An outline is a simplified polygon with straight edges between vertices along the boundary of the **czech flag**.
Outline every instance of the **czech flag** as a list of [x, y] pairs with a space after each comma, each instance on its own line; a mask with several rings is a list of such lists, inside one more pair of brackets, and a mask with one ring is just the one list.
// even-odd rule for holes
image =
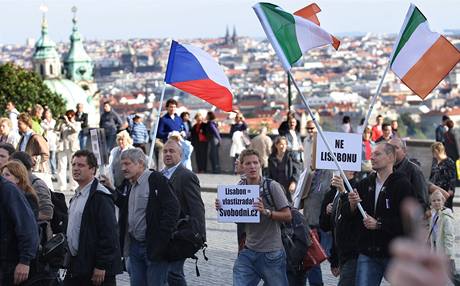
[[172, 41], [165, 78], [165, 82], [181, 90], [198, 97], [206, 101], [227, 112], [231, 112], [233, 97], [228, 79], [221, 68], [209, 54], [198, 48], [187, 44], [180, 44], [176, 41]]

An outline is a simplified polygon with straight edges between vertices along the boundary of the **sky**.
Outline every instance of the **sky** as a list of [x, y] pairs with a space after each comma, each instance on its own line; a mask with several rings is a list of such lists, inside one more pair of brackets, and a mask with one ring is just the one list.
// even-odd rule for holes
[[[47, 16], [49, 27], [49, 34], [54, 41], [68, 41], [72, 28], [72, 16], [71, 7], [75, 5], [78, 9], [77, 15], [80, 31], [86, 40], [145, 38], [172, 38], [176, 39], [193, 38], [211, 38], [224, 36], [227, 24], [231, 32], [235, 25], [238, 35], [262, 38], [264, 33], [252, 8], [256, 1], [242, 0], [40, 0], [0, 0], [0, 44], [24, 44], [27, 38], [39, 39], [42, 13], [39, 8], [44, 2], [48, 8]], [[411, 1], [401, 0], [316, 0], [322, 11], [319, 15], [322, 27], [333, 34], [339, 34], [361, 32], [386, 33], [398, 34]], [[460, 0], [413, 0], [428, 20], [432, 29], [438, 32], [448, 29], [460, 29]], [[293, 12], [312, 2], [293, 0], [279, 0], [271, 2], [280, 6], [287, 11]]]

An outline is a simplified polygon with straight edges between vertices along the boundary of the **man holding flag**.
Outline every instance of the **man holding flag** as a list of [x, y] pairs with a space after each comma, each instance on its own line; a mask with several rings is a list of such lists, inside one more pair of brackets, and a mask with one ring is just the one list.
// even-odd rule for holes
[[[172, 40], [165, 78], [165, 83], [169, 84], [183, 91], [200, 98], [227, 112], [233, 111], [233, 96], [228, 79], [222, 69], [211, 56], [199, 48], [186, 44], [181, 44]], [[152, 137], [155, 139], [158, 131], [158, 138], [167, 139], [167, 135], [165, 131], [166, 121], [157, 119], [157, 123], [152, 129]], [[168, 110], [168, 114], [174, 113], [178, 102], [169, 100], [166, 104]], [[158, 113], [158, 117], [160, 116], [162, 103], [166, 85], [164, 85], [162, 93]], [[149, 165], [152, 161], [154, 144], [152, 144], [149, 154]], [[175, 122], [170, 121], [170, 127], [179, 126], [179, 116]], [[173, 129], [179, 131], [183, 130], [182, 119], [181, 121], [181, 130]], [[163, 146], [158, 144], [157, 147]]]

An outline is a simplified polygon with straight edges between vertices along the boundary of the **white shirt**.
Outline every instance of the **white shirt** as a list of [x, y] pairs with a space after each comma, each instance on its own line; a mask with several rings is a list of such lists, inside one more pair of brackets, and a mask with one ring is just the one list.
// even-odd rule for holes
[[295, 151], [299, 150], [300, 148], [300, 146], [298, 138], [295, 130], [289, 130], [289, 132], [291, 135], [293, 139], [292, 146], [292, 150]]
[[313, 139], [314, 139], [313, 135], [307, 135], [305, 138], [303, 143], [304, 147], [303, 158], [304, 166], [304, 170], [305, 170], [309, 171], [312, 163], [312, 154], [314, 142]]
[[82, 188], [78, 187], [75, 194], [72, 198], [69, 205], [68, 214], [67, 240], [69, 249], [72, 256], [76, 256], [78, 252], [79, 244], [79, 239], [80, 231], [82, 216], [87, 200], [89, 196], [91, 186], [94, 180], [93, 180]]
[[181, 163], [180, 161], [178, 164], [170, 168], [167, 168], [163, 169], [162, 174], [169, 180], [174, 172]]
[[17, 119], [19, 114], [20, 114], [18, 110], [15, 107], [13, 110], [9, 112], [9, 119], [11, 120], [12, 124], [12, 130], [16, 132], [17, 134], [18, 130], [18, 121]]
[[375, 195], [374, 210], [375, 210], [379, 196], [380, 193], [384, 184], [384, 182], [379, 182], [379, 181], [377, 178], [376, 181]]

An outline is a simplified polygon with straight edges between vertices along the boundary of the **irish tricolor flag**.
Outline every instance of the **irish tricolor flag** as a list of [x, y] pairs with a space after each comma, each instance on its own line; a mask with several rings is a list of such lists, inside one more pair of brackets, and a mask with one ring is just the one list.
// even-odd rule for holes
[[407, 14], [397, 42], [395, 43], [391, 60], [391, 68], [396, 75], [400, 78], [405, 85], [409, 87], [412, 91], [423, 99], [429, 94], [460, 60], [460, 52], [443, 36], [430, 30], [427, 20], [425, 17], [415, 5], [411, 4]]
[[321, 10], [316, 4], [312, 4], [292, 14], [286, 12], [281, 8], [275, 5], [268, 3], [258, 3], [253, 7], [258, 17], [269, 40], [280, 58], [284, 68], [289, 71], [292, 65], [301, 58], [303, 53], [311, 49], [325, 45], [332, 44], [336, 50], [341, 43], [334, 37], [319, 26], [319, 22], [316, 15]]

